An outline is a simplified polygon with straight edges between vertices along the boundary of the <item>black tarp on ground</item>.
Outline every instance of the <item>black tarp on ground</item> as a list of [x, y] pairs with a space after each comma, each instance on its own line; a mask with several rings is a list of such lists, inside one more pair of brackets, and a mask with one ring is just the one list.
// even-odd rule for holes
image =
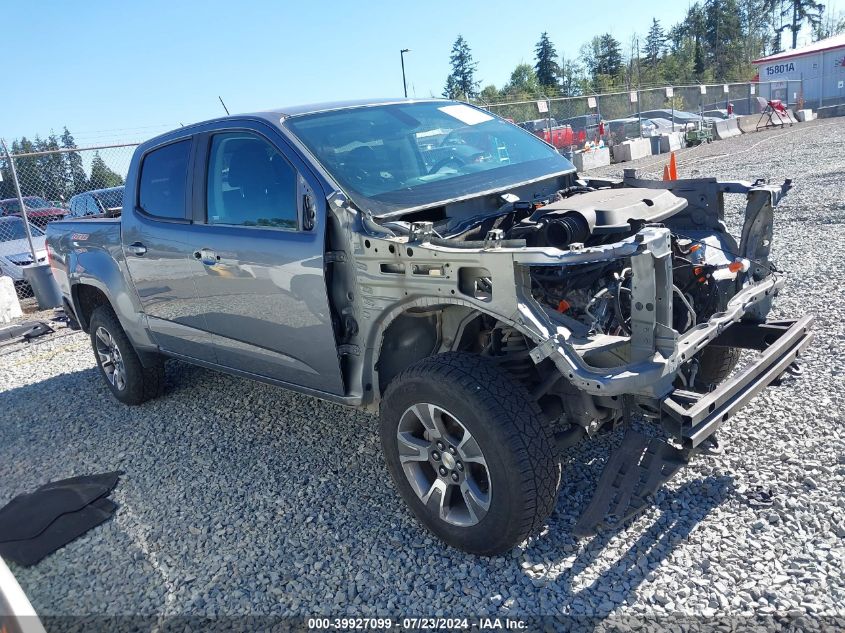
[[120, 473], [113, 472], [97, 475], [76, 477], [43, 485], [34, 492], [17, 496], [0, 510], [0, 556], [25, 566], [33, 565], [43, 558], [111, 517], [117, 506], [106, 497], [116, 486]]

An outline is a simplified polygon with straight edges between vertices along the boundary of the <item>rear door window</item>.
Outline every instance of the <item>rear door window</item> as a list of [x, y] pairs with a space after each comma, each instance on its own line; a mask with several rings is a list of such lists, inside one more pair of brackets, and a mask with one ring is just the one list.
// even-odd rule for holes
[[191, 141], [186, 139], [153, 150], [145, 156], [142, 163], [139, 187], [139, 205], [144, 212], [156, 217], [172, 219], [184, 219], [186, 215], [186, 197]]

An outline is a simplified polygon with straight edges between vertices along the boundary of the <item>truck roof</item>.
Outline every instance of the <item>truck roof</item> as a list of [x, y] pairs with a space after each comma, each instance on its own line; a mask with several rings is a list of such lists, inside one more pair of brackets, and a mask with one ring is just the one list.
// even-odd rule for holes
[[280, 118], [336, 110], [367, 107], [399, 103], [408, 103], [438, 101], [449, 101], [445, 99], [426, 98], [422, 99], [400, 98], [377, 98], [373, 99], [346, 100], [296, 105], [254, 113], [254, 115], [261, 116], [271, 115]]
[[145, 141], [142, 146], [153, 144], [159, 140], [179, 131], [187, 131], [191, 128], [213, 122], [229, 120], [241, 120], [245, 118], [259, 118], [264, 119], [278, 126], [283, 119], [296, 116], [338, 110], [369, 107], [390, 104], [427, 102], [438, 101], [448, 102], [453, 100], [438, 98], [429, 98], [417, 99], [396, 97], [398, 98], [377, 98], [353, 100], [345, 100], [296, 105], [254, 112], [239, 113], [196, 122], [158, 135]]

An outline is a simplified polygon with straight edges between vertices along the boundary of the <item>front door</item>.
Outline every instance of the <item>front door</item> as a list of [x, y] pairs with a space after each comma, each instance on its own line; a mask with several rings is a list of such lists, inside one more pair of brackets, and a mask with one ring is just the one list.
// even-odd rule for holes
[[197, 163], [205, 165], [205, 186], [194, 187], [195, 220], [190, 232], [194, 258], [203, 265], [203, 272], [196, 280], [196, 289], [208, 332], [212, 335], [220, 365], [335, 394], [344, 393], [324, 278], [324, 230], [322, 215], [312, 226], [303, 227], [301, 210], [303, 197], [317, 191], [316, 182], [294, 166], [289, 157], [257, 129], [230, 130], [221, 129], [203, 137]]

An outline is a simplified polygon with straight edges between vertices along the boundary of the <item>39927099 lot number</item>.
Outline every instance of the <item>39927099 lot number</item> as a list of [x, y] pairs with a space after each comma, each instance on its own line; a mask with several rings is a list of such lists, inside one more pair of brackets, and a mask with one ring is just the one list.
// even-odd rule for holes
[[307, 623], [308, 630], [386, 630], [394, 628], [399, 623], [390, 618], [308, 618]]
[[409, 630], [465, 630], [473, 628], [492, 630], [522, 630], [526, 628], [526, 623], [517, 619], [487, 618], [474, 619], [464, 618], [429, 617], [405, 617], [400, 619], [384, 618], [322, 618], [316, 617], [307, 619], [307, 626], [309, 630], [388, 630], [392, 629]]

